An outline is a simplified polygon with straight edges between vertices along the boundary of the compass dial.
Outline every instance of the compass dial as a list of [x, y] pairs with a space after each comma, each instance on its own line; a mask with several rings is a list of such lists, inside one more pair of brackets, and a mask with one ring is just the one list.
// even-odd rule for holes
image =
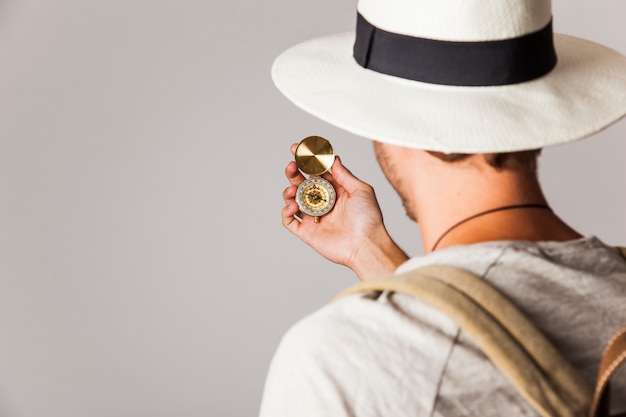
[[329, 212], [334, 206], [336, 198], [336, 194], [332, 185], [326, 180], [320, 177], [311, 177], [302, 182], [298, 188], [296, 195], [296, 200], [302, 212], [308, 215], [316, 217], [321, 216]]

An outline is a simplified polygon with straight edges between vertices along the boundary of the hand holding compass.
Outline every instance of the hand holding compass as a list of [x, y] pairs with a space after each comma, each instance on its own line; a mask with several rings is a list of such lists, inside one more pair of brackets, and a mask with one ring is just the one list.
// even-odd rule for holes
[[334, 206], [336, 199], [336, 193], [334, 187], [328, 181], [320, 176], [328, 171], [332, 165], [335, 158], [333, 149], [329, 141], [319, 136], [311, 136], [302, 140], [298, 145], [295, 152], [295, 159], [298, 169], [304, 173], [311, 176], [302, 182], [298, 187], [295, 198], [301, 212], [310, 216], [314, 217], [314, 222], [318, 223], [320, 217], [328, 213]]
[[[406, 261], [407, 257], [393, 241], [387, 232], [373, 188], [353, 175], [334, 154], [328, 141], [321, 138], [315, 139], [306, 138], [299, 144], [292, 144], [291, 151], [296, 157], [296, 161], [291, 161], [284, 170], [290, 186], [283, 190], [283, 198], [286, 204], [282, 210], [282, 225], [324, 257], [332, 262], [349, 267], [363, 280], [392, 273], [399, 264]], [[333, 209], [333, 215], [324, 220], [323, 224], [312, 222], [329, 211]], [[328, 171], [332, 165], [332, 184], [319, 176]], [[311, 168], [306, 164], [321, 165], [318, 169]], [[301, 172], [309, 174], [311, 178], [305, 178]], [[314, 219], [302, 219], [308, 215]], [[324, 192], [328, 190], [328, 198]]]

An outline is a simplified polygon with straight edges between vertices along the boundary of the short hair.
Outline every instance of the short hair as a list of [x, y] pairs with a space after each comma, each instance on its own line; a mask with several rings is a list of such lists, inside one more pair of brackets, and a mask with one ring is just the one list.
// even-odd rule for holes
[[[535, 149], [533, 150], [499, 153], [487, 153], [481, 154], [489, 165], [498, 170], [525, 168], [532, 172], [536, 172], [537, 168], [537, 158], [541, 153], [541, 149]], [[445, 162], [453, 163], [461, 161], [473, 154], [461, 153], [448, 153], [429, 151], [429, 154]]]

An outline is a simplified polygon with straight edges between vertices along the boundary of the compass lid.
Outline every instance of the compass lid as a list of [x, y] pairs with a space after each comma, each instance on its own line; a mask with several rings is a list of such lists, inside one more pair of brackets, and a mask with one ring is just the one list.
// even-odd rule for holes
[[322, 137], [318, 136], [309, 136], [301, 141], [295, 151], [295, 160], [298, 168], [306, 174], [313, 176], [319, 176], [328, 171], [331, 167], [334, 161], [334, 152], [332, 146], [329, 141]]

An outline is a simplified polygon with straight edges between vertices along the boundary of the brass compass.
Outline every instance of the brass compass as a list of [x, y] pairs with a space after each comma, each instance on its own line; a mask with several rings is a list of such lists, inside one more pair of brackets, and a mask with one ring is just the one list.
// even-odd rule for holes
[[310, 176], [299, 185], [296, 194], [296, 200], [301, 212], [313, 217], [315, 223], [318, 223], [320, 217], [328, 213], [334, 206], [336, 199], [336, 193], [334, 187], [328, 181], [320, 176], [328, 171], [334, 162], [334, 154], [333, 149], [329, 141], [319, 136], [311, 136], [302, 140], [298, 145], [295, 152], [295, 159], [298, 169], [304, 173]]

